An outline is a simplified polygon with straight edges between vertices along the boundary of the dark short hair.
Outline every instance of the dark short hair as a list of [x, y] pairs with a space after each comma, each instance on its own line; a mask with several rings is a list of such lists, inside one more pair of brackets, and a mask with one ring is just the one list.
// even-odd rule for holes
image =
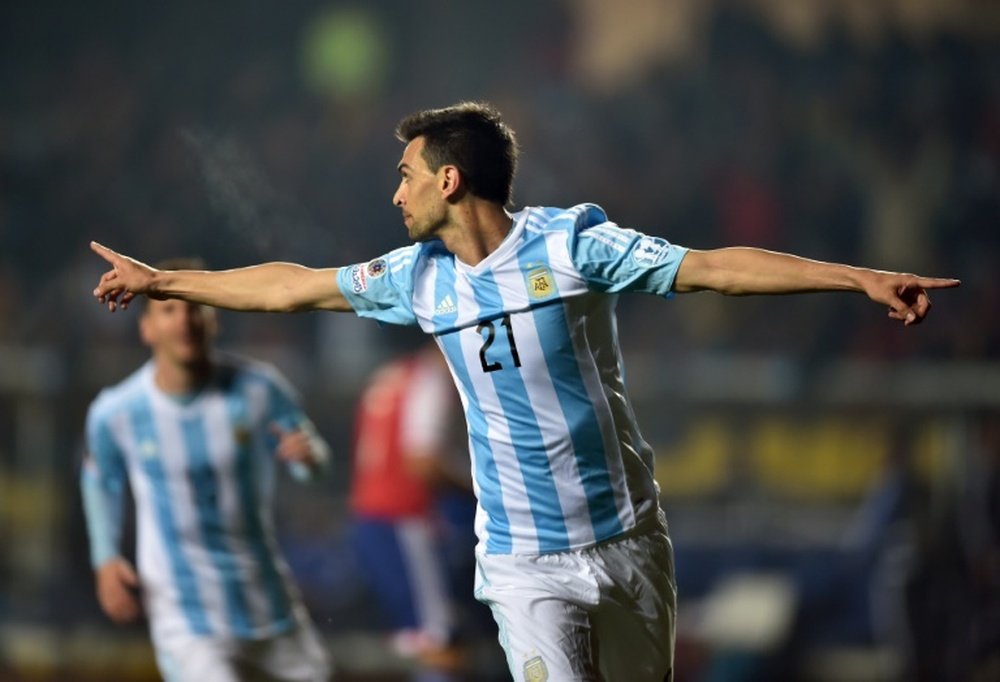
[[404, 118], [395, 129], [398, 140], [407, 143], [421, 136], [426, 140], [422, 155], [431, 170], [435, 172], [443, 165], [453, 165], [458, 168], [470, 192], [479, 198], [505, 205], [511, 200], [513, 180], [516, 169], [518, 150], [514, 132], [502, 120], [500, 113], [486, 102], [463, 102], [444, 108], [419, 111]]
[[[201, 257], [172, 257], [155, 262], [152, 267], [159, 270], [203, 270], [207, 269], [207, 264]], [[149, 298], [146, 296], [140, 296], [136, 298], [140, 302], [142, 313], [147, 309]]]

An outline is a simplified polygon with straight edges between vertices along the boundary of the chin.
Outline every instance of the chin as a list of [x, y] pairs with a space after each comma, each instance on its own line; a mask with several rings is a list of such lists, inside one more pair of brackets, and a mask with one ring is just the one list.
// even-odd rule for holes
[[209, 361], [209, 355], [204, 349], [198, 348], [197, 349], [181, 350], [176, 356], [178, 361], [182, 364], [191, 368], [195, 368], [203, 365]]

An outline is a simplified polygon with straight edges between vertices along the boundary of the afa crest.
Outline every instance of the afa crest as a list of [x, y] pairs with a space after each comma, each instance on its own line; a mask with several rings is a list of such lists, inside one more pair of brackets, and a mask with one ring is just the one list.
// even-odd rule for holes
[[525, 682], [546, 682], [549, 678], [547, 667], [541, 656], [536, 656], [526, 661], [523, 667], [524, 678]]
[[157, 458], [159, 454], [157, 444], [154, 440], [146, 438], [139, 443], [139, 451], [143, 459], [152, 459]]
[[526, 273], [526, 280], [527, 290], [530, 298], [534, 300], [541, 300], [550, 298], [557, 294], [557, 290], [554, 275], [549, 267], [543, 265], [532, 268]]

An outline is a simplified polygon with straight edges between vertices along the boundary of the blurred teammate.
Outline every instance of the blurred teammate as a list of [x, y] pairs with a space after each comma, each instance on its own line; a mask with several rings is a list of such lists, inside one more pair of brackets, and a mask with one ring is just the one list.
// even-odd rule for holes
[[[214, 309], [175, 299], [149, 300], [139, 319], [140, 336], [153, 358], [122, 382], [99, 393], [87, 415], [87, 452], [82, 471], [82, 488], [98, 596], [102, 609], [116, 623], [132, 622], [145, 610], [160, 672], [167, 681], [224, 682], [243, 680], [321, 681], [329, 678], [330, 670], [322, 644], [304, 608], [288, 567], [278, 553], [271, 513], [276, 459], [287, 463], [297, 478], [311, 478], [328, 460], [328, 448], [297, 405], [291, 389], [275, 369], [262, 363], [218, 355], [211, 350], [216, 328]], [[135, 501], [138, 571], [121, 555], [122, 515], [126, 480]], [[165, 267], [198, 267], [198, 262], [174, 260]]]
[[660, 680], [672, 678], [676, 600], [671, 547], [652, 471], [653, 454], [640, 435], [624, 383], [614, 310], [617, 294], [634, 291], [664, 296], [707, 289], [731, 295], [835, 291], [861, 292], [889, 309], [889, 316], [908, 325], [919, 323], [930, 310], [928, 289], [958, 286], [958, 280], [929, 278], [821, 262], [753, 248], [689, 249], [613, 224], [599, 207], [586, 203], [568, 209], [531, 207], [507, 213], [517, 153], [512, 132], [489, 106], [467, 103], [444, 109], [419, 112], [402, 120], [396, 134], [406, 144], [398, 168], [402, 179], [394, 197], [413, 244], [366, 262], [338, 269], [311, 269], [283, 262], [221, 272], [161, 272], [94, 243], [93, 249], [113, 267], [101, 277], [93, 295], [113, 311], [139, 294], [179, 297], [228, 309], [281, 311], [312, 309], [347, 311], [388, 323], [417, 324], [436, 339], [448, 361], [466, 412], [477, 497], [477, 596], [492, 608], [515, 680]]
[[467, 456], [462, 453], [461, 429], [454, 423], [461, 413], [458, 397], [440, 351], [432, 343], [375, 371], [359, 401], [355, 426], [355, 452], [350, 504], [354, 519], [354, 543], [362, 571], [391, 626], [393, 646], [400, 655], [415, 658], [429, 668], [453, 672], [463, 665], [458, 629], [461, 617], [450, 561], [456, 554], [455, 549], [468, 551], [474, 546], [472, 521], [475, 506]]

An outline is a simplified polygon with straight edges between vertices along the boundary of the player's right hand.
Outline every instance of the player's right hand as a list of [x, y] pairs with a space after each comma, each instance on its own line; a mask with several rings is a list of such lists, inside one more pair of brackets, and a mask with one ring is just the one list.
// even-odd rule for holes
[[120, 624], [128, 623], [136, 620], [141, 615], [141, 608], [137, 593], [139, 585], [139, 579], [130, 563], [123, 558], [117, 557], [104, 563], [97, 569], [96, 576], [98, 600], [102, 609], [111, 620]]
[[93, 293], [100, 303], [108, 305], [109, 310], [113, 312], [119, 307], [126, 309], [133, 298], [139, 294], [149, 294], [156, 270], [141, 262], [123, 255], [92, 240], [90, 244], [91, 249], [111, 265], [112, 269], [104, 273]]

